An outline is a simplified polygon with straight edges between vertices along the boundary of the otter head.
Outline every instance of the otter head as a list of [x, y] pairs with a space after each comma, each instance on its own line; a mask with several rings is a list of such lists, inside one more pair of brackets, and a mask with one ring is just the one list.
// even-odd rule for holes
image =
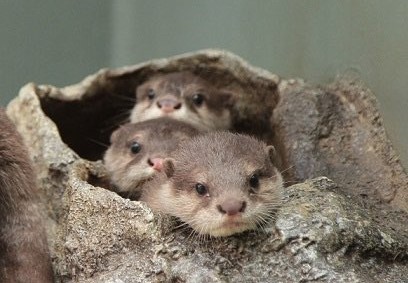
[[282, 177], [274, 165], [275, 155], [274, 148], [248, 136], [223, 132], [218, 132], [196, 137], [181, 144], [179, 148], [173, 155], [175, 157], [165, 159], [163, 163], [162, 185], [149, 188], [144, 193], [143, 199], [153, 208], [177, 217], [189, 225], [199, 234], [214, 236], [226, 236], [252, 229], [265, 225], [272, 219], [280, 203], [280, 193], [282, 186]]
[[163, 117], [169, 117], [189, 123], [204, 130], [221, 129], [229, 129], [231, 126], [231, 110], [233, 102], [233, 96], [229, 93], [221, 91], [212, 86], [209, 82], [189, 72], [175, 72], [156, 76], [150, 79], [141, 85], [136, 89], [136, 105], [132, 110], [130, 118], [131, 122], [138, 122], [154, 118]]
[[113, 184], [118, 192], [133, 199], [137, 199], [140, 194], [141, 186], [148, 180], [163, 169], [163, 161], [177, 146], [179, 142], [192, 136], [198, 134], [198, 130], [188, 124], [170, 119], [166, 118], [160, 118], [133, 124], [129, 123], [122, 126], [111, 134], [111, 144], [104, 156], [104, 163]]

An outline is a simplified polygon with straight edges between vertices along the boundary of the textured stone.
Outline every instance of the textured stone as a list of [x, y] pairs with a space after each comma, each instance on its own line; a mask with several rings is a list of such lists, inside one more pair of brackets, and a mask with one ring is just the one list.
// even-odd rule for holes
[[374, 95], [356, 79], [348, 78], [340, 78], [328, 86], [314, 87], [300, 80], [282, 81], [279, 87], [280, 100], [274, 112], [273, 120], [277, 143], [284, 158], [285, 167], [289, 168], [287, 175], [297, 181], [302, 181], [312, 177], [321, 176], [328, 176], [341, 186], [342, 191], [352, 195], [368, 198], [370, 202], [389, 202], [393, 207], [408, 211], [408, 179], [396, 153], [387, 137]]
[[[48, 230], [55, 274], [59, 282], [308, 282], [406, 282], [408, 271], [407, 177], [385, 133], [375, 100], [371, 92], [355, 81], [342, 79], [328, 86], [311, 86], [299, 80], [280, 80], [277, 76], [251, 66], [236, 56], [223, 51], [209, 50], [150, 62], [114, 70], [103, 70], [86, 78], [79, 84], [59, 89], [51, 86], [28, 84], [8, 106], [8, 113], [23, 136], [35, 163], [49, 217]], [[238, 94], [241, 102], [236, 105], [234, 130], [255, 134], [265, 139], [273, 139], [282, 158], [289, 185], [293, 181], [302, 182], [285, 188], [283, 205], [277, 216], [276, 225], [263, 231], [249, 232], [222, 239], [204, 239], [191, 235], [191, 230], [177, 228], [178, 222], [167, 216], [154, 214], [142, 203], [124, 199], [109, 190], [109, 182], [100, 159], [110, 134], [131, 107], [128, 101], [134, 99], [134, 88], [149, 76], [155, 73], [190, 69], [217, 84], [225, 84]]]

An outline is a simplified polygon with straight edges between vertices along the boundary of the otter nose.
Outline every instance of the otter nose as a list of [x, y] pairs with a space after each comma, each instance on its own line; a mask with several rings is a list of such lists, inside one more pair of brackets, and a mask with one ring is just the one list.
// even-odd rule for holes
[[227, 214], [228, 216], [232, 216], [245, 211], [246, 206], [246, 202], [244, 201], [230, 200], [226, 200], [228, 201], [225, 201], [221, 204], [217, 205], [217, 210], [223, 214]]
[[161, 158], [149, 158], [148, 160], [148, 164], [154, 169], [157, 171], [161, 171], [163, 167], [163, 159]]
[[181, 108], [181, 102], [178, 101], [178, 100], [170, 98], [165, 98], [158, 101], [157, 100], [157, 105], [163, 112], [168, 113], [173, 112], [173, 111]]

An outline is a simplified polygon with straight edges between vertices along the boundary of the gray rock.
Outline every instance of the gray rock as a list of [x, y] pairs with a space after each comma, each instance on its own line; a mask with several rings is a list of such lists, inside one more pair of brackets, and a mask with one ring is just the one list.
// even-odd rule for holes
[[291, 167], [287, 175], [297, 181], [303, 181], [311, 177], [328, 176], [341, 186], [343, 192], [356, 196], [362, 196], [368, 199], [372, 203], [384, 202], [389, 203], [392, 207], [408, 211], [408, 193], [406, 189], [408, 178], [391, 143], [387, 137], [374, 95], [356, 79], [344, 77], [338, 79], [330, 85], [318, 87], [309, 85], [300, 80], [281, 81], [279, 86], [280, 100], [274, 112], [273, 118], [274, 128], [276, 135], [276, 142], [284, 158], [284, 163], [287, 168]]
[[[329, 86], [314, 87], [297, 80], [290, 81], [280, 80], [277, 76], [251, 66], [236, 56], [223, 51], [209, 50], [145, 63], [115, 70], [103, 70], [86, 78], [79, 84], [63, 88], [31, 84], [26, 85], [8, 107], [8, 113], [23, 136], [36, 166], [39, 182], [49, 217], [48, 233], [56, 277], [59, 282], [351, 282], [408, 282], [408, 236], [406, 175], [385, 133], [373, 95], [354, 81], [341, 80]], [[192, 70], [219, 84], [224, 83], [237, 93], [242, 101], [235, 109], [235, 130], [256, 134], [265, 139], [273, 139], [282, 158], [288, 178], [301, 182], [285, 189], [283, 205], [277, 216], [276, 223], [264, 231], [252, 231], [226, 238], [208, 239], [192, 236], [190, 230], [177, 228], [178, 223], [168, 216], [155, 214], [143, 203], [127, 200], [108, 190], [109, 182], [100, 159], [109, 136], [119, 122], [113, 118], [131, 109], [131, 104], [123, 103], [132, 98], [135, 86], [154, 73], [186, 69]]]

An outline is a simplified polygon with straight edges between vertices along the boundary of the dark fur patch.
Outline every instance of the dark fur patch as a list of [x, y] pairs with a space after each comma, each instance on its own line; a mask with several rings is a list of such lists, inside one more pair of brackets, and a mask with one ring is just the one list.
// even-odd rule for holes
[[53, 282], [53, 276], [50, 257], [47, 244], [46, 235], [38, 207], [38, 199], [34, 173], [30, 163], [28, 154], [21, 138], [16, 131], [15, 127], [6, 115], [4, 109], [0, 109], [0, 282]]

